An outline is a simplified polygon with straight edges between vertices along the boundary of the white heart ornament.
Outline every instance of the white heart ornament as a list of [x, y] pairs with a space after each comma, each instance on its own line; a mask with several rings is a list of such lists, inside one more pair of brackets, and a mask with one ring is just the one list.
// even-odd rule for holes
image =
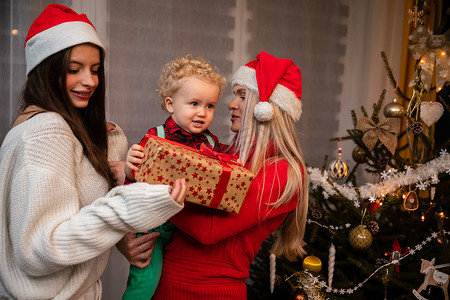
[[437, 102], [422, 102], [420, 106], [420, 116], [423, 121], [428, 125], [426, 126], [430, 126], [440, 119], [439, 118], [443, 115], [444, 109], [441, 103]]

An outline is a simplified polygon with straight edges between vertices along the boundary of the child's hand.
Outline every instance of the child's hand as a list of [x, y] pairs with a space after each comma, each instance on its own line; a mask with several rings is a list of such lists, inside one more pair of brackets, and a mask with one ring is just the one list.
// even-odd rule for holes
[[134, 181], [134, 177], [132, 175], [132, 171], [136, 171], [139, 169], [137, 165], [141, 164], [143, 161], [144, 154], [143, 152], [144, 148], [137, 144], [133, 144], [130, 148], [127, 154], [125, 167], [125, 171], [126, 175], [129, 180]]
[[170, 192], [171, 197], [175, 200], [178, 204], [183, 205], [184, 200], [185, 198], [186, 190], [185, 179], [183, 178], [181, 179], [177, 179], [173, 188]]

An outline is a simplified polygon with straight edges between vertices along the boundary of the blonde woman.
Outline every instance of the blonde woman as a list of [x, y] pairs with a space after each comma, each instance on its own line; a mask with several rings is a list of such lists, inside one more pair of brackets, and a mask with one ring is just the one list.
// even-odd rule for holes
[[308, 205], [306, 170], [294, 124], [301, 116], [301, 78], [300, 69], [289, 59], [279, 59], [262, 51], [255, 60], [240, 68], [234, 75], [232, 84], [235, 97], [229, 106], [231, 113], [231, 129], [236, 135], [228, 151], [239, 155], [240, 159], [255, 175], [239, 214], [229, 213], [188, 203], [185, 204], [185, 209], [169, 220], [179, 229], [174, 234], [171, 243], [164, 250], [164, 265], [161, 279], [153, 299], [247, 299], [245, 280], [249, 275], [249, 267], [264, 240], [273, 232], [277, 231], [277, 238], [271, 253], [293, 259], [304, 253], [302, 246]]

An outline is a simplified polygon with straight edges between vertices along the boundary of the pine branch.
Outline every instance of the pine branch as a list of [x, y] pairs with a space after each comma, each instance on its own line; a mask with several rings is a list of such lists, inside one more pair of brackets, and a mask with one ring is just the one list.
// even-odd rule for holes
[[354, 110], [351, 110], [352, 122], [355, 128], [356, 128], [357, 123], [357, 119], [356, 114]]
[[365, 108], [363, 107], [365, 106], [361, 106], [361, 110], [363, 114], [363, 116], [368, 117], [368, 114]]
[[375, 105], [374, 103], [373, 111], [371, 119], [372, 117], [372, 119], [376, 124], [379, 123], [379, 112], [382, 106], [382, 104], [384, 100], [386, 92], [385, 88], [382, 92], [378, 101]]
[[409, 102], [410, 100], [401, 90], [398, 86], [398, 84], [394, 77], [392, 70], [389, 65], [387, 58], [383, 50], [381, 53], [381, 55], [386, 68], [388, 75], [389, 79], [391, 83], [395, 90], [395, 93], [401, 98], [408, 101]]

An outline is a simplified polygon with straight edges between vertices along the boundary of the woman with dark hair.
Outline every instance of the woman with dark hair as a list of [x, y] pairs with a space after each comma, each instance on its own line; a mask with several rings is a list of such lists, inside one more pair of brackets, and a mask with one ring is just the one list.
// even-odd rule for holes
[[84, 14], [79, 15], [68, 7], [53, 4], [48, 6], [34, 22], [30, 28], [25, 45], [28, 78], [23, 93], [23, 100], [18, 117], [3, 142], [0, 152], [0, 258], [0, 298], [37, 299], [101, 299], [101, 284], [99, 279], [106, 266], [111, 248], [128, 232], [141, 232], [160, 225], [182, 208], [185, 194], [184, 180], [177, 181], [173, 189], [169, 186], [138, 183], [113, 188], [114, 178], [108, 164], [108, 140], [105, 116], [105, 84], [104, 65], [105, 49], [98, 37], [94, 27]]

